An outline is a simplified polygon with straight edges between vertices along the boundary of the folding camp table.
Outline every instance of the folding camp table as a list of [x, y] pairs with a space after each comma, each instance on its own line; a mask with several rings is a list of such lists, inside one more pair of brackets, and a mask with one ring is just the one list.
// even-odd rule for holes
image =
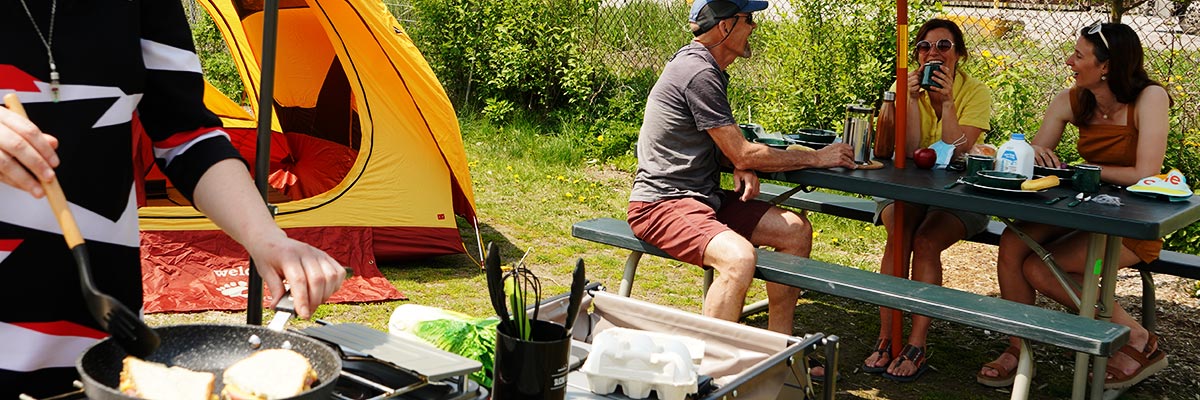
[[[790, 336], [728, 321], [720, 320], [664, 306], [607, 293], [593, 283], [587, 292], [573, 330], [573, 338], [576, 342], [573, 354], [582, 355], [595, 335], [607, 328], [617, 327], [686, 336], [704, 341], [704, 357], [700, 365], [699, 375], [712, 377], [711, 389], [688, 398], [695, 400], [713, 400], [725, 398], [773, 400], [786, 399], [817, 398], [808, 374], [807, 356], [816, 351], [817, 346], [824, 346], [826, 375], [821, 398], [832, 399], [836, 385], [838, 337], [815, 333], [802, 337]], [[606, 395], [596, 395], [589, 390], [586, 375], [574, 369], [568, 377], [567, 399], [629, 399], [618, 392]], [[541, 302], [540, 318], [563, 323], [568, 303], [565, 294]]]

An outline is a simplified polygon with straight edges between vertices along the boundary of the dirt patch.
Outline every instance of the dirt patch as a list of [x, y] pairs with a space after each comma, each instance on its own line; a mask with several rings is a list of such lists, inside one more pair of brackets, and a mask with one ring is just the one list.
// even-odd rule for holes
[[[858, 367], [869, 353], [878, 334], [878, 308], [872, 305], [810, 292], [803, 296], [797, 312], [797, 332], [823, 331], [841, 337], [838, 397], [869, 399], [971, 399], [1009, 398], [1008, 391], [991, 389], [976, 383], [974, 375], [982, 365], [997, 356], [1008, 345], [1003, 335], [948, 322], [934, 321], [928, 340], [931, 370], [914, 384], [895, 383], [880, 376], [861, 372]], [[1122, 398], [1139, 399], [1200, 399], [1194, 392], [1200, 385], [1200, 356], [1187, 350], [1200, 344], [1200, 322], [1196, 317], [1200, 311], [1200, 300], [1189, 296], [1194, 290], [1194, 281], [1166, 275], [1155, 275], [1158, 326], [1156, 331], [1161, 337], [1161, 348], [1169, 354], [1170, 367], [1126, 392]], [[944, 279], [947, 287], [992, 296], [999, 296], [995, 273], [995, 246], [963, 242], [943, 253]], [[1034, 344], [1037, 371], [1031, 397], [1048, 399], [1070, 397], [1075, 354], [1051, 346]], [[1116, 293], [1119, 303], [1137, 319], [1141, 316], [1141, 280], [1138, 271], [1126, 269], [1120, 272]], [[1064, 309], [1045, 298], [1039, 297], [1038, 306]], [[754, 316], [750, 324], [765, 325], [766, 316]]]

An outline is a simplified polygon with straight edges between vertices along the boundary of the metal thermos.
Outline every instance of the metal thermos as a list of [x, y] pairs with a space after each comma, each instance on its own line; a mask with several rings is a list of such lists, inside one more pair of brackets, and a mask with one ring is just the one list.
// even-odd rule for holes
[[867, 106], [861, 102], [857, 104], [850, 104], [846, 106], [846, 115], [843, 130], [843, 140], [853, 148], [854, 162], [861, 164], [869, 164], [873, 153], [873, 126], [874, 108]]

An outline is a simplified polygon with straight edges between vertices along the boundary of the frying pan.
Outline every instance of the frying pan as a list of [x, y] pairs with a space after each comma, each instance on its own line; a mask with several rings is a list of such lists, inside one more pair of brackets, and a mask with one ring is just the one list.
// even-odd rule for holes
[[[227, 367], [259, 350], [281, 348], [286, 340], [293, 350], [308, 358], [319, 379], [311, 389], [290, 399], [330, 399], [343, 363], [334, 348], [315, 339], [294, 333], [273, 331], [264, 327], [251, 325], [186, 324], [155, 328], [161, 339], [161, 347], [145, 360], [216, 374], [215, 394], [223, 388], [222, 373]], [[76, 368], [83, 379], [85, 392], [90, 399], [104, 400], [113, 399], [137, 399], [117, 391], [122, 362], [127, 353], [109, 337], [93, 345], [76, 361]], [[261, 339], [261, 347], [252, 348], [248, 339], [255, 334]]]

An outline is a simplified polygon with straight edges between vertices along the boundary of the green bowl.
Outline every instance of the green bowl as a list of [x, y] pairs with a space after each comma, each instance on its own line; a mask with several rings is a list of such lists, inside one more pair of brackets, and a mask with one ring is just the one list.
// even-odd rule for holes
[[977, 172], [977, 177], [976, 184], [988, 187], [1015, 190], [1021, 190], [1021, 184], [1028, 179], [1025, 175], [1016, 173], [993, 170], [982, 170]]
[[1072, 178], [1074, 171], [1073, 167], [1063, 168], [1053, 168], [1034, 165], [1034, 174], [1040, 176], [1057, 176], [1061, 179], [1068, 179]]
[[755, 138], [754, 142], [770, 146], [776, 148], [785, 149], [793, 143], [786, 140], [770, 138]]
[[805, 142], [829, 144], [833, 142], [837, 137], [837, 133], [832, 131], [820, 129], [806, 128], [801, 128], [788, 137], [796, 140]]

